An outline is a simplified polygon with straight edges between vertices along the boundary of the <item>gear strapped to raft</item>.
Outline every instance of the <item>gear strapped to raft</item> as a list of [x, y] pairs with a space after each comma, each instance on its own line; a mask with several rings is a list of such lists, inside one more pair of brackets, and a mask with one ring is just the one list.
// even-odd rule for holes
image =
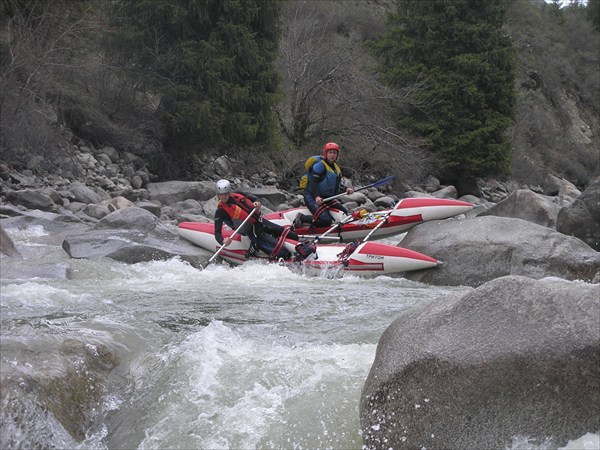
[[285, 227], [284, 231], [282, 233], [279, 237], [277, 242], [270, 255], [270, 259], [276, 259], [280, 257], [282, 255], [278, 255], [284, 247], [285, 241], [286, 240], [289, 233], [290, 233], [291, 229], [290, 227]]
[[347, 244], [342, 252], [336, 255], [340, 261], [343, 261], [345, 265], [346, 264], [348, 263], [348, 259], [355, 251], [360, 244], [360, 242], [352, 242], [348, 244]]
[[298, 243], [295, 247], [295, 254], [294, 261], [299, 262], [303, 261], [308, 258], [312, 254], [316, 255], [317, 247], [313, 242], [309, 241], [303, 241], [305, 242]]

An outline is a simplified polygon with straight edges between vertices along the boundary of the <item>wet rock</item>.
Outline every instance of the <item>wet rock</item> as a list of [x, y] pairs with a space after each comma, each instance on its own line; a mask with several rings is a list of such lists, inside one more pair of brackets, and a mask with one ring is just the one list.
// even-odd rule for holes
[[133, 207], [113, 212], [102, 219], [90, 230], [67, 235], [62, 243], [62, 247], [71, 258], [97, 259], [105, 257], [130, 264], [155, 260], [163, 260], [179, 257], [195, 266], [200, 265], [210, 253], [184, 240], [180, 239], [178, 234], [158, 219], [155, 215], [141, 208]]
[[573, 280], [592, 281], [600, 269], [600, 254], [579, 239], [562, 234], [549, 228], [519, 219], [486, 216], [462, 220], [451, 219], [420, 224], [410, 230], [402, 241], [402, 246], [434, 257], [444, 262], [442, 266], [435, 269], [406, 273], [405, 278], [435, 285], [453, 285], [476, 286], [496, 278], [508, 275], [521, 275], [537, 279], [552, 276]]
[[72, 275], [71, 267], [67, 264], [41, 264], [33, 266], [28, 264], [27, 260], [21, 260], [17, 261], [12, 261], [10, 264], [2, 263], [2, 278], [9, 280], [28, 280], [35, 279], [62, 280], [71, 279]]
[[[29, 437], [39, 438], [45, 442], [28, 442], [28, 448], [75, 448], [77, 442], [82, 442], [97, 416], [105, 389], [108, 375], [119, 363], [116, 353], [106, 345], [70, 339], [61, 342], [60, 337], [53, 339], [46, 336], [42, 342], [29, 339], [26, 344], [19, 343], [27, 352], [29, 359], [26, 365], [8, 366], [3, 370], [0, 385], [2, 392], [1, 422], [3, 427], [8, 426], [18, 429], [22, 428], [27, 436], [34, 420], [38, 432]], [[8, 339], [5, 345], [16, 345]], [[1, 448], [19, 448], [10, 445]], [[0, 442], [7, 444], [1, 435]]]
[[535, 445], [562, 447], [570, 440], [600, 427], [600, 286], [554, 279], [533, 280], [528, 278], [511, 276], [497, 279], [469, 292], [423, 303], [405, 312], [389, 326], [379, 341], [376, 357], [362, 392], [360, 407], [360, 417], [365, 449], [386, 449], [390, 448], [467, 449], [509, 448], [515, 435], [528, 436]]
[[[16, 257], [20, 259], [21, 255], [14, 244], [12, 240], [5, 231], [3, 227], [0, 226], [0, 253], [9, 257]], [[3, 267], [3, 279], [4, 277], [4, 271], [5, 267]]]

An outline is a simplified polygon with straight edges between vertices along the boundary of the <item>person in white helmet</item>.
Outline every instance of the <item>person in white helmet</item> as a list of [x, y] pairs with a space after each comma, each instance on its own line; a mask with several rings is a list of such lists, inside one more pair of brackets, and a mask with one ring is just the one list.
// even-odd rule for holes
[[[239, 233], [248, 236], [256, 247], [275, 258], [290, 259], [291, 253], [282, 245], [278, 245], [279, 240], [288, 238], [299, 241], [298, 235], [289, 228], [285, 228], [262, 218], [260, 211], [262, 205], [257, 197], [232, 192], [231, 183], [227, 180], [223, 179], [216, 182], [216, 193], [219, 201], [215, 215], [214, 227], [216, 240], [219, 244], [227, 246], [232, 242], [231, 238], [223, 238], [222, 227], [224, 223], [234, 230], [242, 223], [256, 207], [256, 211]], [[276, 254], [272, 254], [276, 250]]]

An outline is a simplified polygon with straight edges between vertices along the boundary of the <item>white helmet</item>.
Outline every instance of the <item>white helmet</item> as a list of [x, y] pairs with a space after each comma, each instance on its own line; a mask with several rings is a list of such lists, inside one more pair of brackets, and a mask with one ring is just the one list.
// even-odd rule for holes
[[222, 179], [216, 182], [216, 193], [219, 194], [229, 193], [232, 191], [230, 182], [228, 180]]

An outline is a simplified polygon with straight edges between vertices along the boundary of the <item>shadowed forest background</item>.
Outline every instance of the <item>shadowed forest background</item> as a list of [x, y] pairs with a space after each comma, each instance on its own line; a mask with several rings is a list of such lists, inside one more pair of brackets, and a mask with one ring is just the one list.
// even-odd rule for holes
[[142, 156], [158, 179], [204, 179], [203, 167], [220, 154], [244, 161], [249, 175], [260, 168], [286, 174], [290, 189], [296, 184], [307, 156], [319, 153], [325, 141], [337, 141], [342, 147], [341, 163], [355, 180], [375, 179], [392, 174], [409, 183], [418, 183], [431, 173], [448, 182], [462, 176], [511, 178], [526, 184], [541, 184], [547, 172], [561, 176], [582, 187], [600, 173], [599, 142], [600, 93], [599, 44], [599, 0], [565, 6], [540, 0], [430, 0], [330, 0], [326, 1], [198, 0], [177, 1], [149, 0], [2, 0], [0, 12], [0, 109], [1, 163], [17, 169], [65, 174], [74, 145], [84, 142], [97, 147], [107, 145]]

